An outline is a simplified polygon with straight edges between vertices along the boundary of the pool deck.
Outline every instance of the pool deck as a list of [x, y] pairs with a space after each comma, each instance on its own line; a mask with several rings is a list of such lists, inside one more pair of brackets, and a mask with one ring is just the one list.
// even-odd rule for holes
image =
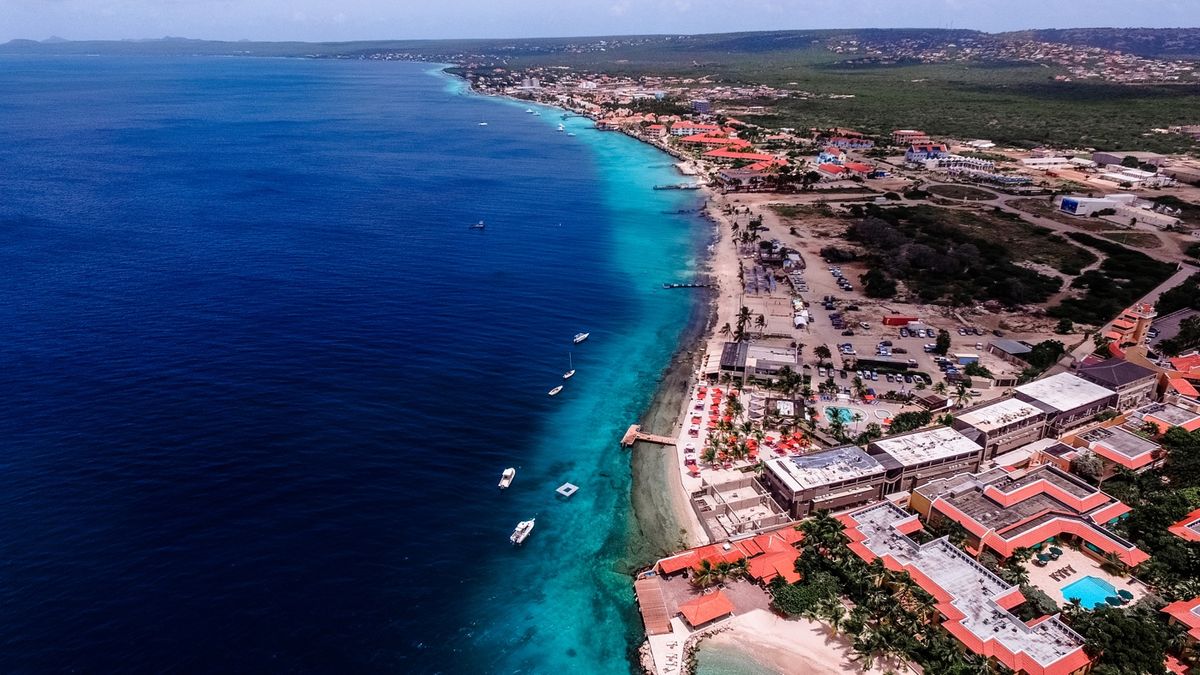
[[[1057, 560], [1049, 561], [1045, 567], [1039, 567], [1033, 564], [1032, 560], [1026, 563], [1026, 568], [1029, 574], [1030, 584], [1040, 589], [1062, 606], [1069, 604], [1064, 595], [1062, 589], [1088, 576], [1096, 577], [1106, 581], [1118, 590], [1128, 590], [1134, 597], [1130, 604], [1137, 602], [1146, 594], [1147, 589], [1135, 579], [1118, 577], [1102, 570], [1099, 562], [1081, 552], [1065, 546], [1059, 545], [1064, 554]], [[1063, 574], [1050, 575], [1067, 569], [1072, 570]]]

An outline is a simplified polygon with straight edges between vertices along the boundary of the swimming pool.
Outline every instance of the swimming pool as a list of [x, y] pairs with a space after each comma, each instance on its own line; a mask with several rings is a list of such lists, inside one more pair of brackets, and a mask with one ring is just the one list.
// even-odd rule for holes
[[824, 412], [827, 420], [831, 422], [835, 419], [839, 419], [844, 424], [849, 424], [853, 422], [855, 413], [853, 409], [844, 407], [826, 406]]
[[1118, 597], [1117, 589], [1106, 581], [1097, 577], [1087, 576], [1070, 584], [1062, 589], [1062, 594], [1067, 601], [1078, 598], [1084, 608], [1091, 609], [1105, 605], [1107, 597]]

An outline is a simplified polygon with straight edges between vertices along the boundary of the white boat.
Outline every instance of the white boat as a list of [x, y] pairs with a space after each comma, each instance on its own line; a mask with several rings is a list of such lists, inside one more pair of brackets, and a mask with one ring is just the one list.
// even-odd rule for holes
[[527, 108], [524, 113], [531, 114], [534, 112], [531, 108]]
[[548, 391], [548, 395], [552, 397], [555, 396], [561, 392], [563, 388], [563, 385], [559, 385]]
[[591, 333], [585, 332], [575, 334], [573, 341], [576, 345], [588, 339]]
[[499, 489], [507, 489], [511, 484], [515, 476], [515, 468], [510, 467], [504, 470], [499, 484]]
[[568, 137], [575, 137], [576, 135], [576, 134], [572, 132], [567, 134]]
[[535, 111], [533, 112], [534, 116], [541, 116], [541, 113], [537, 111]]
[[569, 370], [563, 374], [563, 380], [569, 379], [577, 372], [573, 367], [573, 359], [571, 354], [569, 352]]
[[564, 132], [565, 130], [565, 126], [561, 123], [559, 123], [558, 128], [557, 130], [560, 132]]
[[520, 545], [526, 540], [534, 528], [535, 519], [531, 519], [519, 522], [510, 537], [510, 542], [515, 545]]
[[481, 122], [477, 124], [480, 126], [488, 126], [488, 123], [486, 122]]
[[481, 230], [485, 229], [485, 224], [483, 220], [482, 220], [477, 223], [469, 226], [469, 229], [477, 230]]

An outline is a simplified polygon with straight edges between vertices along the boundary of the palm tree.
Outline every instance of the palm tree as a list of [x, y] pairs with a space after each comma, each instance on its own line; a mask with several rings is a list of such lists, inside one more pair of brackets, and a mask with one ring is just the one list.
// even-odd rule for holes
[[759, 335], [761, 338], [764, 332], [766, 323], [764, 314], [759, 314], [755, 319], [755, 325], [759, 330]]
[[695, 587], [704, 588], [711, 586], [720, 581], [721, 576], [719, 570], [707, 559], [702, 559], [698, 567], [693, 570], [691, 582]]
[[946, 393], [947, 389], [945, 382], [939, 381], [933, 387], [933, 391], [938, 394], [941, 395]]
[[965, 407], [974, 396], [970, 393], [964, 385], [959, 385], [956, 391], [955, 398], [955, 405], [959, 407]]
[[831, 637], [836, 637], [847, 615], [845, 608], [840, 601], [835, 601], [828, 609], [824, 617], [829, 624]]
[[857, 433], [858, 428], [858, 424], [865, 418], [860, 412], [854, 412], [852, 419], [854, 423], [854, 432]]
[[748, 307], [742, 306], [739, 310], [736, 319], [736, 326], [735, 333], [744, 337], [746, 328], [752, 319], [752, 314]]
[[831, 360], [832, 354], [830, 349], [827, 345], [823, 344], [814, 348], [813, 354], [819, 359], [824, 360]]
[[732, 335], [733, 331], [730, 323], [726, 322], [720, 329], [719, 334], [728, 337]]

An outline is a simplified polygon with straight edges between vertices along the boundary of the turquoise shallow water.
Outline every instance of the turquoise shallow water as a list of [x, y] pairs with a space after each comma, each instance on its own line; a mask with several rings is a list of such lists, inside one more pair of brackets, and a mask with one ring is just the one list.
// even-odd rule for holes
[[702, 642], [696, 654], [697, 663], [695, 675], [781, 675], [773, 669], [768, 668], [754, 661], [752, 653], [726, 645], [715, 646], [710, 642]]

